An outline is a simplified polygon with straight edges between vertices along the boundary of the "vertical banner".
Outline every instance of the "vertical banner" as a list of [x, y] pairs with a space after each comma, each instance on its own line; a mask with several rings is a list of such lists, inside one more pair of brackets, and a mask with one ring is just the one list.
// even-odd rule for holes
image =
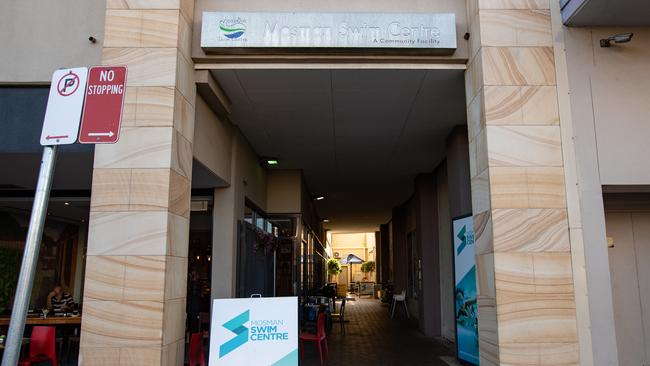
[[273, 297], [271, 298], [247, 298], [215, 299], [212, 308], [209, 366], [225, 365], [240, 366], [246, 365], [257, 366], [298, 366], [298, 304], [297, 297]]
[[459, 360], [475, 365], [479, 365], [478, 323], [476, 269], [474, 235], [473, 217], [470, 215], [452, 219], [454, 251], [455, 279], [455, 309], [457, 356]]

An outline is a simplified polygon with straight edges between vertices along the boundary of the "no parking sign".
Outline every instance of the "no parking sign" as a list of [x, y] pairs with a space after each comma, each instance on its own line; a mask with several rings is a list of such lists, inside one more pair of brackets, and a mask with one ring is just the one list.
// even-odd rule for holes
[[298, 304], [297, 297], [274, 297], [270, 298], [250, 298], [214, 299], [212, 310], [209, 366], [233, 365], [244, 365], [259, 366], [263, 365], [282, 366], [298, 366]]

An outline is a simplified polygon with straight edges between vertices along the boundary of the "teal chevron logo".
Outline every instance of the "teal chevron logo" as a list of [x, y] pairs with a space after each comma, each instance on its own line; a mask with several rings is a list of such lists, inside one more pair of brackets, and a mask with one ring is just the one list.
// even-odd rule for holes
[[226, 329], [234, 333], [236, 335], [231, 339], [219, 346], [219, 359], [230, 353], [244, 344], [248, 341], [248, 328], [243, 325], [249, 321], [249, 310], [246, 310], [222, 325]]
[[467, 226], [465, 224], [459, 232], [458, 231], [457, 237], [460, 241], [460, 243], [457, 249], [457, 255], [460, 255], [463, 250], [468, 246], [470, 246], [474, 244], [474, 236], [473, 231], [468, 232], [467, 230]]

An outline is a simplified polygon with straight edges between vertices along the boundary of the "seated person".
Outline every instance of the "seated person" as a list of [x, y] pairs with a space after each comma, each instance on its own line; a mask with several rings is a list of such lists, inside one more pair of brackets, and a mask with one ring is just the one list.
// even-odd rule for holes
[[57, 285], [50, 293], [47, 298], [47, 307], [51, 309], [55, 315], [62, 315], [67, 312], [72, 312], [74, 303], [73, 297], [68, 293], [64, 291], [60, 285]]

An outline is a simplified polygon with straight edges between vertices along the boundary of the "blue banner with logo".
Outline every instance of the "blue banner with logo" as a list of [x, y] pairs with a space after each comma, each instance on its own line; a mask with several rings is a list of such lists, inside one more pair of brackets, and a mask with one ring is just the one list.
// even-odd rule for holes
[[455, 278], [455, 310], [457, 353], [459, 360], [475, 365], [479, 365], [478, 322], [476, 268], [473, 217], [471, 215], [458, 218], [452, 220], [453, 231]]

